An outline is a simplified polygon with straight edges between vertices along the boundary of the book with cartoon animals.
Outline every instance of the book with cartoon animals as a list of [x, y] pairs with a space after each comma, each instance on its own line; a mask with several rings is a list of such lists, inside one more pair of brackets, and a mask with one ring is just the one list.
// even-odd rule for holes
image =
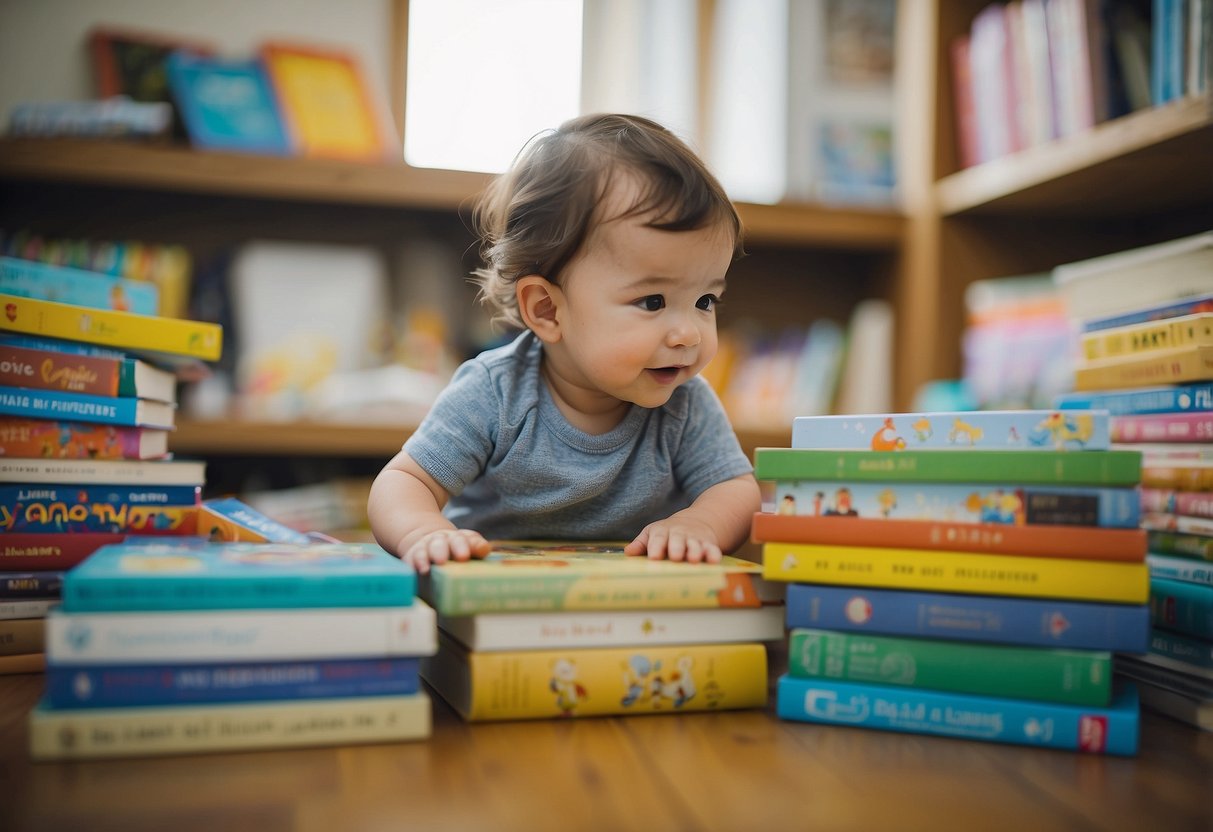
[[930, 449], [949, 450], [1106, 450], [1110, 447], [1109, 414], [1104, 410], [1009, 410], [1005, 411], [969, 411], [796, 417], [793, 422], [792, 448], [890, 451]]

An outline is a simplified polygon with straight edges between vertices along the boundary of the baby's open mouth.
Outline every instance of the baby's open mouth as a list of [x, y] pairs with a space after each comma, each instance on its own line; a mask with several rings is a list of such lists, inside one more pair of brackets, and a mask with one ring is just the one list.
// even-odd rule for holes
[[675, 366], [655, 368], [649, 368], [650, 374], [660, 383], [670, 383], [676, 380], [680, 372], [684, 368]]

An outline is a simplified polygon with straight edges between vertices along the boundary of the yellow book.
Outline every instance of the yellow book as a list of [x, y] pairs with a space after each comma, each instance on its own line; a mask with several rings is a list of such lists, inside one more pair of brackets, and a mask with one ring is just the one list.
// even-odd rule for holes
[[764, 707], [767, 700], [768, 682], [765, 646], [758, 644], [723, 644], [470, 653], [448, 637], [441, 635], [438, 654], [422, 660], [422, 677], [467, 720], [474, 721], [688, 712]]
[[1084, 357], [1089, 360], [1097, 360], [1120, 356], [1152, 354], [1156, 351], [1188, 347], [1213, 345], [1213, 313], [1205, 312], [1127, 326], [1111, 328], [1083, 334], [1082, 339]]
[[823, 584], [1010, 596], [1144, 604], [1149, 596], [1149, 576], [1147, 564], [998, 555], [934, 550], [782, 543], [766, 543], [763, 547], [763, 575], [772, 580]]
[[0, 316], [0, 329], [24, 334], [84, 342], [120, 349], [142, 351], [214, 361], [219, 359], [222, 347], [222, 327], [218, 324], [92, 308], [10, 295], [0, 295], [3, 312]]
[[1201, 346], [1190, 346], [1115, 357], [1082, 363], [1075, 369], [1075, 390], [1082, 391], [1128, 388], [1199, 381], [1213, 379], [1213, 345]]

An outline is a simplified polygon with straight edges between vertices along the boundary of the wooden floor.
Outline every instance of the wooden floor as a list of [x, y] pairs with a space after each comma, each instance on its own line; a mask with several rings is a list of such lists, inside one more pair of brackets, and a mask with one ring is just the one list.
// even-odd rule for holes
[[42, 692], [42, 675], [0, 677], [0, 829], [147, 832], [315, 830], [321, 832], [356, 830], [658, 830], [907, 829], [1042, 832], [1049, 830], [1213, 830], [1213, 736], [1154, 714], [1144, 714], [1140, 756], [1126, 759], [779, 721], [771, 710], [560, 721], [465, 724], [436, 696], [434, 735], [427, 741], [389, 745], [69, 763], [30, 763], [24, 716]]

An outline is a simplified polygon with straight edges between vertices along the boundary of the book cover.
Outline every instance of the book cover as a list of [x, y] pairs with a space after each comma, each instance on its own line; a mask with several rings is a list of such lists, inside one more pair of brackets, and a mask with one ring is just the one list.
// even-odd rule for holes
[[111, 310], [92, 309], [66, 304], [7, 295], [0, 297], [0, 330], [72, 341], [84, 341], [103, 346], [194, 358], [210, 361], [218, 361], [222, 348], [222, 328], [216, 324], [198, 321], [135, 314]]
[[57, 599], [25, 599], [27, 600], [0, 601], [0, 619], [44, 619], [51, 608], [59, 603]]
[[1059, 409], [1085, 409], [1094, 408], [1107, 409], [1112, 416], [1185, 412], [1213, 412], [1213, 383], [1154, 387], [1145, 387], [1130, 390], [1099, 392], [1079, 392], [1062, 394], [1056, 398], [1055, 403]]
[[1074, 411], [1021, 410], [1017, 411], [969, 411], [796, 417], [793, 422], [791, 447], [801, 449], [834, 449], [888, 451], [931, 449], [952, 450], [977, 448], [988, 451], [1045, 449], [1058, 450], [1107, 450], [1109, 446], [1109, 414], [1105, 411], [1080, 412]]
[[1149, 612], [1145, 603], [1134, 605], [1076, 602], [865, 588], [791, 584], [787, 592], [787, 626], [974, 642], [1140, 653], [1147, 651], [1149, 637]]
[[835, 480], [903, 482], [908, 480], [922, 482], [997, 483], [1136, 486], [1141, 478], [1141, 456], [1134, 451], [1118, 450], [1068, 453], [1040, 450], [1000, 451], [978, 450], [945, 454], [927, 450], [882, 451], [818, 450], [783, 448], [757, 448], [754, 453], [756, 478], [764, 480]]
[[118, 425], [145, 426], [171, 430], [175, 424], [175, 406], [167, 403], [142, 399], [79, 394], [48, 390], [40, 390], [7, 386], [0, 386], [0, 415], [48, 419], [60, 419]]
[[8, 532], [0, 540], [0, 571], [64, 571], [80, 562], [102, 546], [123, 541], [124, 533], [18, 533]]
[[1077, 391], [1089, 391], [1140, 387], [1155, 384], [1198, 382], [1213, 379], [1213, 346], [1192, 346], [1175, 349], [1160, 350], [1133, 356], [1124, 356], [1080, 363], [1075, 369], [1074, 386]]
[[201, 664], [168, 663], [161, 665], [123, 665], [99, 666], [51, 664], [47, 667], [44, 701], [55, 709], [129, 707], [279, 700], [332, 699], [343, 697], [390, 696], [413, 694], [419, 691], [419, 658], [382, 658], [276, 662], [228, 662]]
[[1112, 440], [1117, 443], [1154, 442], [1213, 442], [1213, 413], [1174, 413], [1149, 415], [1117, 416], [1112, 421], [1111, 430]]
[[795, 629], [790, 633], [788, 652], [788, 676], [909, 687], [921, 689], [1104, 707], [1111, 698], [1112, 658], [1111, 652], [961, 643], [914, 638], [879, 636], [860, 633], [841, 633], [812, 629]]
[[106, 98], [122, 96], [141, 102], [172, 102], [164, 62], [176, 50], [185, 50], [201, 56], [215, 53], [215, 46], [207, 42], [183, 39], [179, 36], [147, 31], [121, 29], [109, 26], [96, 26], [88, 32], [88, 43], [97, 97]]
[[0, 342], [0, 384], [12, 387], [35, 388], [105, 397], [139, 398], [169, 403], [176, 402], [176, 379], [173, 374], [133, 358], [116, 359], [73, 355], [57, 351], [26, 348]]
[[622, 544], [500, 542], [486, 558], [436, 565], [421, 583], [420, 594], [443, 615], [466, 615], [488, 612], [676, 608], [757, 607], [763, 602], [753, 580], [762, 576], [760, 565], [726, 555], [720, 564], [695, 564], [624, 556]]
[[227, 60], [175, 51], [166, 59], [165, 68], [170, 86], [191, 144], [200, 149], [279, 155], [290, 155], [290, 142], [277, 99], [260, 60]]
[[163, 429], [23, 417], [0, 417], [0, 457], [78, 459], [154, 459], [167, 455], [167, 431]]
[[752, 541], [760, 542], [812, 543], [826, 545], [919, 548], [997, 554], [1136, 562], [1141, 562], [1146, 555], [1146, 534], [1145, 530], [1055, 526], [1020, 526], [986, 523], [968, 523], [833, 516], [784, 515], [760, 512], [755, 514], [752, 523]]
[[439, 653], [422, 661], [421, 676], [467, 721], [690, 712], [762, 707], [767, 703], [767, 652], [762, 644], [723, 644], [470, 653], [446, 637], [440, 637]]
[[1147, 563], [1151, 577], [1213, 586], [1213, 564], [1203, 561], [1190, 558], [1151, 553], [1147, 557]]
[[36, 653], [42, 652], [45, 644], [45, 637], [46, 631], [45, 620], [41, 618], [31, 619], [0, 619], [0, 655], [14, 655]]
[[0, 529], [5, 532], [46, 533], [101, 532], [153, 535], [192, 535], [196, 527], [199, 488], [195, 486], [150, 486], [0, 485]]
[[411, 567], [373, 544], [273, 544], [225, 543], [196, 547], [121, 544], [104, 547], [69, 572], [63, 587], [65, 612], [183, 610], [312, 607], [406, 606], [412, 604], [417, 580]]
[[53, 709], [45, 702], [39, 703], [29, 715], [30, 754], [34, 760], [89, 759], [283, 748], [393, 742], [425, 738], [431, 734], [431, 706], [426, 692], [407, 695], [181, 706], [80, 709]]
[[1064, 526], [1136, 528], [1140, 520], [1140, 502], [1136, 489], [1023, 486], [1009, 483], [975, 484], [929, 483], [902, 481], [873, 482], [810, 480], [774, 480], [773, 485], [774, 501], [770, 508], [773, 513], [790, 516], [860, 518], [891, 520], [931, 520], [970, 524], [996, 524], [1008, 526]]
[[438, 627], [471, 650], [485, 652], [536, 649], [555, 649], [655, 645], [777, 641], [784, 637], [784, 607], [776, 605], [765, 605], [757, 608], [700, 610], [586, 611], [534, 613], [486, 613], [463, 616], [439, 616]]
[[1050, 748], [1130, 756], [1137, 753], [1140, 705], [1136, 689], [1131, 683], [1117, 683], [1111, 704], [1105, 708], [920, 690], [913, 688], [794, 678], [783, 674], [777, 684], [777, 714], [781, 719]]
[[122, 460], [78, 459], [16, 458], [0, 457], [0, 483], [148, 486], [171, 486], [186, 485], [201, 486], [205, 481], [205, 462], [192, 460]]
[[1121, 327], [1108, 328], [1086, 333], [1080, 338], [1084, 358], [1091, 361], [1147, 354], [1174, 349], [1213, 345], [1213, 312], [1205, 312]]
[[1134, 604], [1145, 603], [1149, 594], [1149, 576], [1145, 563], [1127, 563], [950, 552], [922, 549], [904, 549], [783, 543], [763, 543], [763, 575], [770, 580], [796, 582], [1040, 598], [1052, 598]]
[[64, 572], [55, 570], [45, 570], [32, 572], [0, 573], [0, 600], [37, 599], [57, 599], [61, 597]]
[[1162, 512], [1192, 517], [1213, 518], [1213, 492], [1188, 492], [1171, 489], [1142, 488], [1140, 492], [1143, 512]]
[[1149, 583], [1150, 588], [1149, 599], [1152, 625], [1205, 640], [1213, 640], [1213, 586], [1152, 576]]
[[145, 315], [154, 315], [158, 312], [159, 293], [155, 284], [149, 281], [133, 280], [105, 274], [30, 260], [0, 256], [0, 294], [20, 296], [101, 309], [110, 309]]
[[235, 498], [220, 498], [202, 501], [199, 511], [198, 534], [213, 541], [308, 544], [312, 540], [305, 534], [282, 524], [256, 510]]
[[140, 612], [109, 612], [86, 613], [55, 610], [47, 618], [47, 652], [50, 663], [77, 665], [162, 664], [305, 660], [429, 655], [435, 651], [436, 628], [434, 610], [421, 602], [405, 606], [372, 606], [320, 609], [314, 607]]
[[1213, 312], [1213, 293], [1206, 293], [1180, 301], [1144, 308], [1123, 314], [1085, 320], [1082, 324], [1083, 333], [1092, 333], [1097, 331], [1146, 323], [1206, 312]]

